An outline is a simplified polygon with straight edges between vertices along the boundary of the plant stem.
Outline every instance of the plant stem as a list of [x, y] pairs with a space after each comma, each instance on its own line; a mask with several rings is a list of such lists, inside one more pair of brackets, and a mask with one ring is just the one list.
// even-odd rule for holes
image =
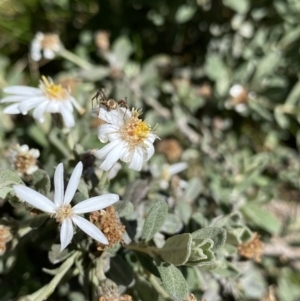
[[66, 49], [61, 49], [58, 54], [62, 57], [64, 58], [85, 70], [91, 70], [93, 67], [90, 63], [83, 59], [71, 52]]

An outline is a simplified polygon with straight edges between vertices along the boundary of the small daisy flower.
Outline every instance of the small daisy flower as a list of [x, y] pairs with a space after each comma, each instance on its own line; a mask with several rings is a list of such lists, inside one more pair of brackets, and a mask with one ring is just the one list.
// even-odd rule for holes
[[56, 55], [63, 47], [63, 46], [58, 35], [57, 34], [49, 33], [45, 34], [40, 32], [37, 32], [34, 38], [31, 43], [30, 50], [30, 54], [32, 58], [34, 61], [38, 61], [42, 59], [42, 57], [43, 57], [50, 60], [54, 59]]
[[157, 137], [146, 122], [139, 118], [142, 112], [134, 109], [130, 110], [123, 108], [118, 108], [115, 110], [108, 111], [101, 107], [99, 111], [98, 117], [108, 123], [100, 126], [98, 130], [98, 137], [100, 141], [104, 143], [109, 141], [110, 143], [101, 149], [94, 152], [94, 155], [98, 158], [103, 160], [100, 166], [100, 168], [106, 171], [110, 170], [115, 163], [120, 159], [120, 160], [129, 164], [129, 168], [139, 171], [142, 169], [143, 163], [151, 158], [154, 153], [154, 149], [153, 142]]
[[54, 84], [51, 78], [47, 78], [43, 76], [40, 82], [39, 88], [28, 87], [26, 86], [15, 86], [7, 87], [3, 89], [4, 92], [13, 95], [5, 97], [1, 101], [2, 103], [11, 102], [17, 102], [5, 108], [3, 112], [7, 114], [21, 114], [26, 115], [29, 110], [34, 108], [33, 117], [40, 122], [44, 122], [44, 112], [56, 113], [60, 113], [62, 116], [66, 127], [70, 128], [74, 126], [75, 122], [73, 114], [73, 106], [78, 110], [80, 114], [83, 114], [85, 110], [81, 107], [74, 97], [72, 97], [69, 91], [60, 85]]
[[82, 162], [79, 162], [72, 173], [69, 183], [64, 194], [63, 164], [61, 163], [56, 167], [54, 178], [54, 185], [55, 189], [54, 194], [54, 202], [32, 189], [22, 185], [15, 185], [14, 189], [17, 196], [28, 203], [32, 206], [44, 212], [48, 213], [58, 221], [61, 225], [60, 233], [61, 251], [66, 248], [71, 241], [74, 233], [74, 229], [73, 224], [77, 226], [95, 240], [103, 244], [108, 244], [108, 240], [104, 235], [97, 227], [87, 220], [78, 215], [103, 209], [113, 204], [119, 200], [119, 196], [115, 194], [107, 194], [100, 196], [90, 198], [77, 204], [73, 207], [71, 207], [70, 203], [77, 189], [82, 172], [83, 166]]
[[23, 176], [24, 174], [29, 175], [33, 174], [34, 172], [38, 170], [37, 162], [37, 158], [41, 155], [38, 149], [29, 149], [28, 145], [16, 145], [15, 147], [10, 150], [9, 157], [11, 163], [13, 167], [17, 172], [19, 176]]

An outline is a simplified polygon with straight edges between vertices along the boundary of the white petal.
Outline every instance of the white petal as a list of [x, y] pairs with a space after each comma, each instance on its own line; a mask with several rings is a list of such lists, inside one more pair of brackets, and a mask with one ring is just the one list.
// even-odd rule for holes
[[117, 126], [109, 124], [103, 124], [105, 125], [101, 125], [98, 129], [98, 136], [99, 140], [103, 143], [106, 143], [108, 140], [112, 141], [119, 138], [118, 129], [119, 129]]
[[149, 160], [153, 155], [155, 151], [154, 147], [152, 143], [145, 143], [147, 146], [145, 149], [147, 153], [147, 157], [146, 160]]
[[123, 156], [125, 152], [125, 148], [124, 148], [121, 143], [118, 147], [113, 148], [102, 163], [101, 162], [100, 169], [106, 171], [110, 170], [115, 163]]
[[4, 92], [8, 94], [14, 94], [22, 96], [38, 96], [43, 94], [43, 93], [40, 89], [31, 87], [23, 86], [11, 86], [3, 89]]
[[64, 196], [64, 170], [63, 165], [61, 162], [56, 168], [54, 176], [54, 204], [55, 202], [56, 206], [59, 206], [63, 204]]
[[49, 102], [47, 101], [46, 101], [42, 103], [35, 108], [33, 113], [33, 117], [41, 122], [45, 119], [44, 118], [43, 115], [47, 108]]
[[61, 107], [59, 102], [58, 101], [48, 100], [46, 101], [48, 101], [48, 105], [46, 111], [52, 113], [60, 113], [61, 111]]
[[121, 142], [121, 140], [115, 140], [106, 145], [101, 149], [94, 152], [94, 154], [97, 158], [102, 159], [106, 157], [112, 150], [114, 148], [119, 146]]
[[177, 174], [185, 170], [186, 168], [187, 170], [188, 164], [184, 162], [179, 162], [181, 163], [172, 164], [174, 165], [169, 166], [169, 172], [170, 176]]
[[81, 214], [89, 212], [91, 212], [103, 209], [113, 204], [119, 200], [119, 196], [116, 194], [106, 194], [104, 195], [91, 198], [88, 199], [79, 203], [72, 208], [74, 213], [77, 214]]
[[143, 153], [138, 149], [136, 149], [133, 154], [131, 161], [129, 165], [129, 168], [133, 169], [137, 171], [140, 171], [142, 169], [143, 163]]
[[8, 96], [1, 99], [1, 103], [13, 102], [17, 102], [22, 101], [29, 99], [29, 97], [27, 96], [14, 95], [12, 96]]
[[75, 124], [74, 116], [73, 116], [72, 112], [64, 107], [61, 108], [61, 113], [66, 127], [69, 128], [73, 127]]
[[60, 251], [64, 250], [71, 241], [73, 237], [74, 233], [74, 230], [71, 218], [66, 218], [65, 220], [64, 218], [61, 225], [60, 234], [61, 249]]
[[13, 187], [15, 191], [17, 196], [31, 205], [36, 208], [47, 213], [54, 213], [56, 208], [55, 204], [47, 198], [34, 190], [23, 185], [14, 185]]
[[234, 85], [230, 88], [229, 93], [232, 97], [236, 97], [240, 95], [244, 90], [243, 86], [239, 85], [240, 84], [236, 84]]
[[72, 221], [83, 231], [91, 237], [99, 242], [103, 244], [108, 244], [108, 240], [107, 239], [104, 235], [95, 225], [83, 218], [77, 215], [73, 215], [72, 217]]
[[29, 99], [25, 101], [22, 101], [19, 105], [19, 109], [23, 114], [33, 108], [39, 105], [43, 100], [41, 97], [35, 97], [31, 98], [27, 98]]
[[21, 113], [18, 107], [19, 105], [19, 103], [15, 103], [15, 104], [10, 105], [3, 110], [3, 113], [8, 114], [19, 114]]
[[55, 53], [52, 49], [46, 48], [45, 50], [44, 48], [43, 54], [46, 59], [54, 59], [55, 55]]
[[64, 202], [65, 205], [70, 203], [78, 187], [82, 172], [83, 166], [82, 162], [79, 162], [76, 166], [72, 174], [70, 179], [65, 193]]
[[22, 152], [28, 152], [29, 150], [29, 146], [25, 144], [23, 146], [22, 144], [19, 148], [19, 151]]

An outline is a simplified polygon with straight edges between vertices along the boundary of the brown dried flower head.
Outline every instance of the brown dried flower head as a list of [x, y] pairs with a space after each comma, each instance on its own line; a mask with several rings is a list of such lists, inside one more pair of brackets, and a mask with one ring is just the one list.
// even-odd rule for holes
[[19, 176], [23, 176], [25, 174], [29, 175], [33, 174], [36, 170], [38, 170], [37, 162], [37, 158], [38, 158], [40, 154], [39, 150], [35, 149], [29, 149], [28, 145], [17, 145], [11, 149], [9, 154], [9, 158], [12, 165], [14, 169], [15, 169]]
[[249, 241], [239, 245], [238, 248], [239, 253], [240, 255], [250, 259], [254, 259], [256, 262], [260, 262], [261, 261], [261, 257], [263, 246], [263, 245], [259, 237], [258, 233], [255, 232], [252, 237]]
[[121, 224], [113, 206], [109, 206], [104, 210], [92, 212], [90, 215], [90, 221], [95, 225], [104, 233], [107, 238], [109, 242], [109, 244], [108, 245], [104, 245], [99, 243], [97, 249], [99, 250], [103, 250], [112, 246], [116, 244], [116, 243], [123, 242], [122, 236], [125, 231], [125, 226]]
[[109, 50], [110, 46], [110, 34], [109, 32], [102, 30], [100, 30], [96, 32], [95, 37], [95, 43], [99, 50], [105, 52]]
[[165, 155], [166, 156], [168, 161], [170, 162], [174, 162], [178, 160], [181, 156], [183, 149], [182, 151], [182, 147], [180, 144], [176, 139], [171, 138], [169, 139], [165, 139], [157, 143], [157, 151]]
[[116, 298], [110, 298], [100, 297], [99, 301], [132, 301], [132, 297], [129, 295], [122, 295]]
[[10, 240], [11, 242], [12, 237], [11, 230], [10, 232], [10, 227], [4, 226], [5, 225], [0, 225], [0, 256], [4, 254], [6, 250], [6, 245]]
[[275, 291], [273, 286], [270, 286], [268, 291], [266, 295], [265, 295], [261, 301], [277, 301], [276, 297], [275, 296]]

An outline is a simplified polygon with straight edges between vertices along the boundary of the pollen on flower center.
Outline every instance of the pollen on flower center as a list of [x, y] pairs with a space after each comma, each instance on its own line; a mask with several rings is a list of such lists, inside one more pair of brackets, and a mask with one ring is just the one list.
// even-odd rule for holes
[[66, 205], [63, 205], [58, 208], [55, 214], [55, 219], [56, 217], [57, 222], [62, 222], [64, 219], [69, 218], [74, 214], [72, 208], [70, 204]]
[[41, 84], [45, 94], [51, 100], [59, 101], [63, 101], [68, 97], [68, 93], [67, 90], [60, 85], [55, 85], [52, 81], [51, 79], [48, 79], [44, 76], [42, 76]]
[[144, 141], [148, 136], [151, 131], [151, 127], [144, 121], [138, 118], [138, 116], [142, 113], [138, 111], [133, 111], [132, 116], [126, 120], [124, 125], [121, 129], [121, 138], [127, 142], [129, 143], [129, 145], [133, 147], [139, 145], [144, 142]]

